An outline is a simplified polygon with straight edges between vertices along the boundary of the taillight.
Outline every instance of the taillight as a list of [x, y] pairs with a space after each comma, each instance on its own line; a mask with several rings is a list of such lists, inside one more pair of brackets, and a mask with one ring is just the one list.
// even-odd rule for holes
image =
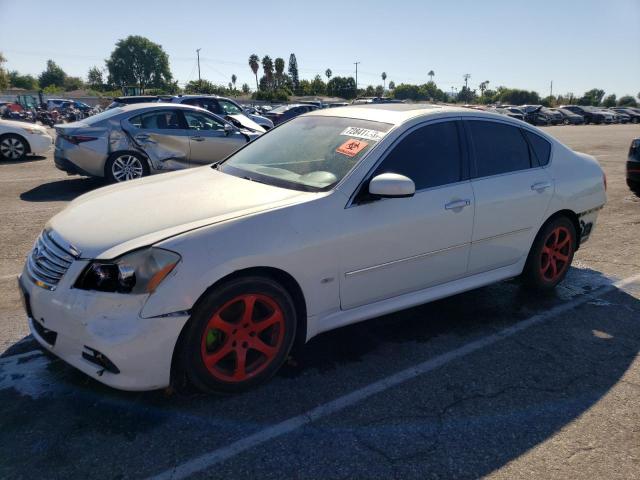
[[89, 141], [92, 141], [97, 139], [97, 137], [86, 136], [82, 135], [59, 135], [63, 138], [69, 142], [77, 145], [78, 144]]

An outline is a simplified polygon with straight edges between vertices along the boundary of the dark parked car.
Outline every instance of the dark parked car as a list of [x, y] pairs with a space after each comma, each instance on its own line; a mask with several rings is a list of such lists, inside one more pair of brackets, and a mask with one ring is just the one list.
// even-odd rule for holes
[[318, 109], [316, 106], [303, 104], [292, 104], [288, 105], [283, 105], [273, 109], [263, 115], [273, 121], [274, 125], [277, 125], [297, 116]]
[[555, 108], [550, 110], [552, 110], [559, 113], [562, 117], [562, 123], [565, 125], [580, 125], [584, 124], [584, 119], [581, 115], [574, 113], [569, 110], [562, 108]]
[[564, 105], [559, 108], [562, 108], [571, 111], [582, 116], [583, 116], [585, 124], [593, 123], [598, 124], [609, 124], [614, 122], [614, 116], [611, 114], [590, 106]]
[[524, 113], [525, 117], [525, 121], [533, 125], [540, 126], [548, 125], [553, 124], [554, 118], [550, 115], [546, 113], [541, 105], [523, 105], [519, 107]]
[[640, 122], [640, 111], [637, 110], [639, 109], [635, 109], [627, 107], [614, 107], [609, 110], [612, 110], [616, 112], [616, 113], [620, 113], [628, 115], [630, 118], [630, 122], [635, 124]]
[[[496, 109], [495, 107], [495, 112], [499, 114], [504, 115], [521, 120], [525, 121], [525, 117], [523, 112], [517, 112], [519, 113], [514, 112], [509, 109], [497, 107]], [[494, 111], [492, 110], [486, 110], [489, 111]], [[514, 109], [512, 110], [516, 110], [518, 109]]]
[[625, 124], [630, 122], [631, 121], [631, 117], [625, 113], [618, 112], [608, 108], [601, 108], [601, 111], [608, 113], [614, 116], [614, 123], [620, 123]]
[[140, 103], [146, 103], [157, 102], [160, 97], [158, 96], [144, 95], [139, 96], [128, 96], [118, 97], [114, 98], [113, 102], [106, 108], [107, 110], [125, 105]]
[[640, 196], [640, 138], [632, 140], [626, 165], [626, 182], [629, 187], [636, 195]]

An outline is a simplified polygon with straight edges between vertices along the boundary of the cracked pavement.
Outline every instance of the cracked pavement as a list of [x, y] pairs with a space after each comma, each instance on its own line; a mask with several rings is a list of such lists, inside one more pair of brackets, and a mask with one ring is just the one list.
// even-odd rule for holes
[[597, 287], [640, 272], [640, 201], [624, 185], [624, 163], [631, 137], [640, 137], [638, 125], [555, 127], [546, 129], [571, 147], [597, 156], [608, 175], [609, 201], [600, 216], [592, 238], [579, 250], [568, 279], [553, 295], [533, 295], [512, 280], [324, 334], [311, 341], [269, 384], [240, 396], [212, 397], [193, 392], [125, 393], [105, 388], [56, 359], [39, 353], [28, 335], [12, 275], [21, 269], [22, 260], [46, 220], [76, 196], [101, 185], [95, 180], [66, 176], [53, 167], [51, 156], [14, 164], [0, 163], [0, 195], [4, 207], [0, 224], [0, 325], [0, 478], [143, 478], [172, 469], [195, 457], [223, 447], [402, 370], [434, 358], [580, 297], [586, 301], [531, 327], [325, 417], [318, 418], [292, 432], [270, 440], [196, 474], [194, 478], [328, 479], [365, 478], [440, 479], [459, 478], [632, 479], [640, 470], [640, 281], [602, 294]]

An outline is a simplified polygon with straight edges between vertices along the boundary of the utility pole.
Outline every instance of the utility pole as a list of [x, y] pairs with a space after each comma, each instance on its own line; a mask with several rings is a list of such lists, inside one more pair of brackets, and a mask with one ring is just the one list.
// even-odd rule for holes
[[358, 87], [358, 64], [362, 62], [358, 61], [355, 61], [357, 62], [354, 62], [355, 66], [355, 71], [356, 89], [356, 93], [357, 95]]
[[553, 95], [553, 80], [551, 80], [550, 87], [550, 97], [554, 96]]
[[198, 73], [199, 83], [200, 88], [201, 86], [201, 81], [200, 64], [200, 60], [199, 53], [201, 49], [202, 48], [198, 48], [197, 50], [196, 48], [197, 55]]
[[468, 79], [472, 78], [471, 77], [471, 74], [467, 74], [469, 73], [466, 74], [465, 73], [463, 77], [465, 82], [465, 87], [468, 88]]

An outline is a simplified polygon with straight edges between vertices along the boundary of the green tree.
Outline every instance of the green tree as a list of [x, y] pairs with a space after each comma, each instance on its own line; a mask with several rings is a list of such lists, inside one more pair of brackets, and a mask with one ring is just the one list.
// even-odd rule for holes
[[40, 74], [39, 78], [39, 82], [40, 88], [46, 88], [50, 86], [61, 88], [64, 86], [64, 82], [66, 77], [66, 73], [52, 60], [48, 60], [46, 65], [46, 69]]
[[332, 76], [332, 70], [329, 68], [327, 68], [325, 72], [325, 76], [326, 76], [328, 80], [327, 81], [329, 82]]
[[475, 90], [472, 90], [465, 85], [461, 89], [457, 96], [457, 101], [469, 104], [475, 102], [477, 96], [475, 92]]
[[502, 103], [517, 105], [530, 104], [540, 104], [540, 97], [537, 92], [518, 89], [509, 89], [505, 87], [498, 87], [497, 100]]
[[631, 96], [630, 95], [626, 95], [619, 98], [618, 102], [618, 106], [627, 106], [636, 107], [638, 104], [635, 99]]
[[288, 70], [294, 92], [298, 92], [300, 82], [296, 57], [294, 53], [291, 53], [289, 59], [289, 65]]
[[169, 66], [169, 60], [168, 56], [161, 46], [144, 37], [132, 35], [118, 41], [109, 59], [105, 60], [109, 75], [109, 83], [118, 87], [137, 86], [143, 92], [148, 88], [157, 88], [161, 89], [171, 83], [172, 77]]
[[64, 80], [64, 87], [65, 91], [72, 91], [81, 89], [84, 87], [84, 83], [81, 78], [77, 77], [70, 76], [66, 76]]
[[99, 90], [103, 89], [104, 85], [104, 81], [102, 72], [97, 66], [93, 66], [87, 73], [87, 85], [91, 88], [95, 90]]
[[430, 70], [427, 75], [430, 77], [430, 81], [434, 82], [433, 81], [433, 77], [435, 76], [435, 72], [432, 70]]
[[229, 91], [226, 87], [214, 84], [206, 79], [199, 80], [193, 80], [187, 83], [184, 89], [185, 93], [190, 94], [228, 95]]
[[484, 97], [484, 93], [487, 89], [490, 82], [488, 80], [484, 80], [486, 81], [480, 83], [478, 87], [481, 93], [481, 97]]
[[387, 76], [386, 72], [382, 72], [381, 77], [383, 81], [383, 92], [386, 86], [386, 80]]
[[234, 91], [236, 88], [237, 76], [234, 74], [232, 74], [231, 79], [232, 87]]
[[608, 107], [612, 107], [616, 106], [617, 102], [617, 96], [614, 94], [609, 94], [603, 101], [603, 106]]
[[272, 89], [273, 85], [274, 66], [271, 57], [266, 54], [262, 59], [262, 66], [264, 74], [266, 89]]
[[250, 88], [248, 84], [244, 82], [241, 88], [243, 94], [248, 94], [250, 92]]
[[545, 106], [546, 107], [555, 107], [557, 104], [557, 100], [555, 96], [548, 96], [540, 100], [541, 105]]
[[326, 85], [323, 81], [320, 75], [316, 75], [311, 83], [311, 95], [322, 95], [326, 94]]
[[9, 77], [3, 65], [6, 63], [6, 59], [0, 51], [0, 90], [3, 90], [9, 87]]
[[584, 93], [584, 95], [576, 101], [580, 105], [595, 106], [599, 106], [605, 94], [605, 90], [594, 88]]
[[16, 88], [20, 88], [28, 90], [37, 90], [39, 86], [36, 78], [29, 74], [25, 75], [21, 75], [16, 71], [12, 71], [8, 73], [9, 83], [11, 87]]
[[274, 62], [275, 72], [275, 78], [276, 88], [279, 88], [284, 82], [284, 78], [285, 62], [283, 58], [277, 57]]
[[334, 97], [339, 97], [347, 99], [351, 99], [356, 98], [357, 94], [355, 80], [353, 77], [344, 77], [336, 76], [331, 78], [326, 86], [327, 94]]
[[390, 81], [388, 86], [389, 90], [394, 90], [395, 88], [395, 83], [394, 81]]
[[258, 74], [259, 66], [259, 57], [255, 54], [251, 54], [248, 62], [251, 69], [255, 76], [256, 84], [256, 91], [259, 90], [258, 79], [257, 72]]

